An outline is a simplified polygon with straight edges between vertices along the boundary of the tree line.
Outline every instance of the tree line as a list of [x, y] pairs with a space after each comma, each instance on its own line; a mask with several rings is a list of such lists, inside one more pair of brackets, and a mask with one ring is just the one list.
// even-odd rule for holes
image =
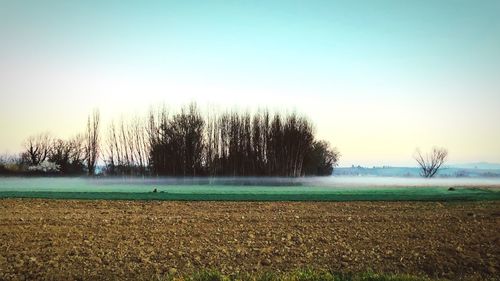
[[[295, 113], [285, 114], [261, 110], [254, 113], [234, 111], [217, 112], [211, 111], [203, 114], [195, 103], [183, 106], [178, 112], [170, 112], [164, 107], [153, 109], [145, 117], [123, 118], [117, 122], [111, 122], [102, 134], [99, 114], [97, 110], [89, 115], [85, 132], [67, 140], [56, 139], [45, 133], [29, 137], [25, 142], [23, 151], [17, 161], [17, 169], [29, 173], [53, 173], [67, 175], [103, 173], [107, 175], [148, 176], [277, 176], [294, 177], [312, 175], [331, 175], [339, 157], [338, 151], [326, 142], [315, 138], [313, 125], [308, 119]], [[4, 164], [0, 168], [0, 172], [8, 166]], [[103, 164], [101, 169], [97, 169], [99, 163]]]
[[80, 175], [85, 174], [94, 175], [96, 171], [100, 150], [99, 146], [100, 140], [100, 132], [99, 128], [100, 116], [98, 110], [94, 110], [92, 114], [88, 116], [86, 131], [82, 134], [78, 134], [71, 138], [67, 139], [63, 139], [54, 137], [49, 133], [42, 133], [30, 136], [23, 142], [23, 150], [18, 156], [12, 155], [7, 155], [0, 157], [0, 174], [27, 175], [38, 175], [42, 174], [59, 175]]

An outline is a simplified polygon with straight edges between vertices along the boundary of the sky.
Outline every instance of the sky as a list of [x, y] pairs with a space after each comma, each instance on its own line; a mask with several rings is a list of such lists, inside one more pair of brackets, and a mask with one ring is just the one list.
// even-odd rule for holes
[[314, 122], [317, 137], [328, 141], [341, 152], [340, 166], [360, 165], [371, 166], [375, 165], [414, 166], [413, 153], [417, 147], [426, 150], [434, 146], [446, 147], [449, 151], [449, 163], [500, 162], [500, 0], [446, 0], [286, 1], [91, 1], [50, 1], [0, 0], [0, 153], [16, 153], [22, 149], [22, 142], [30, 135], [47, 131], [64, 138], [83, 131], [88, 114], [96, 107], [100, 110], [104, 127], [112, 120], [145, 113], [151, 106], [164, 103], [173, 108], [194, 101], [202, 108], [213, 106], [251, 110], [264, 107], [282, 111], [296, 111], [309, 117]]

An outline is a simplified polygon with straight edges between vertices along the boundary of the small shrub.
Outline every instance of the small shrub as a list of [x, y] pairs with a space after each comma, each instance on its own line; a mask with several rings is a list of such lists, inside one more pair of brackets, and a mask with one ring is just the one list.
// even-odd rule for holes
[[298, 270], [294, 272], [289, 276], [290, 280], [297, 281], [333, 281], [337, 280], [334, 275], [328, 272], [324, 271], [316, 271], [309, 269], [305, 269], [307, 270]]
[[197, 272], [190, 277], [186, 278], [186, 280], [193, 281], [229, 281], [230, 279], [226, 276], [222, 275], [220, 272], [213, 270], [205, 270]]
[[268, 271], [267, 271], [260, 273], [257, 277], [247, 276], [250, 277], [246, 280], [264, 281], [276, 281], [280, 280], [279, 276], [276, 273]]

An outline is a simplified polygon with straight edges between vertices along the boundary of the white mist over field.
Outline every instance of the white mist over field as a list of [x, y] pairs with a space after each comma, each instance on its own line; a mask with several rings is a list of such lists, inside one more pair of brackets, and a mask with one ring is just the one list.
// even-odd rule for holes
[[473, 187], [496, 186], [500, 187], [500, 178], [425, 178], [401, 177], [340, 176], [328, 176], [324, 177], [301, 177], [297, 178], [279, 177], [206, 177], [184, 178], [170, 177], [148, 178], [116, 178], [96, 179], [95, 182], [99, 184], [122, 184], [145, 185], [171, 185], [175, 186], [179, 185], [200, 186], [206, 185], [213, 186], [248, 186], [265, 187], [280, 186], [284, 187], [288, 186], [292, 187], [303, 186], [304, 188], [311, 187], [341, 188], [348, 187], [419, 187], [450, 187], [454, 186], [463, 187]]
[[34, 177], [10, 177], [0, 178], [0, 191], [19, 191], [90, 192], [150, 192], [154, 190], [172, 192], [194, 191], [199, 192], [269, 192], [299, 192], [303, 193], [321, 191], [345, 190], [349, 191], [379, 189], [394, 189], [418, 187], [436, 187], [440, 188], [457, 187], [473, 188], [478, 187], [486, 187], [500, 190], [500, 178], [441, 178], [429, 179], [419, 178], [335, 176], [327, 177], [309, 177], [295, 178], [273, 177], [204, 177], [186, 178], [164, 177], [151, 178], [123, 177], [96, 178]]
[[500, 178], [425, 178], [403, 177], [384, 177], [354, 176], [334, 176], [325, 178], [315, 177], [317, 178], [304, 179], [304, 183], [309, 181], [315, 185], [328, 186], [333, 186], [331, 187], [340, 186], [349, 187], [362, 186], [366, 187], [371, 186], [380, 186], [389, 187], [393, 186], [398, 187], [414, 187], [423, 186], [444, 187], [459, 186], [463, 187], [486, 186], [496, 186], [500, 187]]

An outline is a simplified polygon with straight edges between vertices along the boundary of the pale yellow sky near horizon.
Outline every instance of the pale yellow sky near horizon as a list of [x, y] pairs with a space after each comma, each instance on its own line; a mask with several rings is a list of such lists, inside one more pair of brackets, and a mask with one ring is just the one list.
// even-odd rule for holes
[[[412, 155], [417, 146], [425, 150], [435, 145], [446, 147], [450, 152], [449, 163], [460, 163], [484, 161], [498, 162], [500, 158], [500, 149], [498, 145], [500, 138], [500, 130], [491, 130], [495, 125], [496, 108], [485, 106], [473, 99], [455, 99], [435, 98], [431, 100], [422, 100], [405, 96], [393, 98], [389, 100], [365, 93], [355, 95], [353, 92], [361, 89], [344, 87], [345, 95], [333, 94], [320, 100], [313, 96], [307, 97], [300, 96], [301, 89], [282, 88], [270, 89], [267, 93], [256, 89], [237, 87], [230, 89], [207, 84], [199, 85], [200, 89], [187, 85], [174, 87], [168, 82], [164, 87], [158, 86], [157, 91], [151, 90], [146, 93], [141, 93], [131, 84], [118, 83], [124, 88], [112, 89], [116, 82], [104, 75], [99, 74], [103, 80], [110, 79], [97, 86], [74, 89], [71, 82], [65, 92], [70, 92], [75, 94], [58, 96], [42, 95], [33, 98], [31, 102], [21, 99], [2, 103], [0, 126], [3, 132], [0, 141], [1, 152], [19, 152], [23, 140], [31, 134], [48, 131], [56, 136], [67, 137], [83, 131], [88, 113], [94, 108], [100, 108], [104, 130], [110, 121], [137, 115], [144, 116], [150, 107], [164, 103], [174, 111], [184, 104], [195, 101], [203, 111], [209, 107], [224, 109], [237, 108], [241, 110], [254, 110], [260, 107], [266, 107], [272, 110], [294, 110], [309, 117], [315, 124], [318, 138], [329, 140], [342, 154], [340, 166], [361, 165], [373, 166], [388, 165], [414, 166]], [[179, 92], [179, 95], [161, 94], [164, 92]], [[358, 101], [358, 96], [365, 96], [365, 101]], [[83, 91], [94, 94], [84, 96]], [[17, 108], [24, 108], [26, 112], [21, 112]], [[83, 76], [78, 75], [72, 78], [79, 79]], [[81, 81], [78, 85], [88, 84]], [[208, 94], [196, 94], [203, 91]], [[52, 102], [45, 102], [48, 97]], [[134, 86], [140, 87], [141, 82]]]

